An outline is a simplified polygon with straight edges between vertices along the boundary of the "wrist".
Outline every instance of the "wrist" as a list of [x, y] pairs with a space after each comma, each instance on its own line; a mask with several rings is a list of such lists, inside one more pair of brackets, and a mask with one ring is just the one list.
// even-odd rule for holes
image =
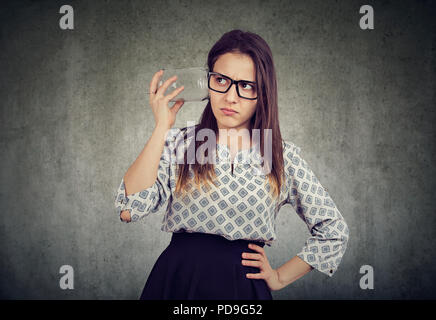
[[167, 138], [168, 132], [170, 131], [171, 127], [163, 124], [156, 124], [153, 134], [163, 138], [165, 141]]
[[155, 130], [167, 130], [171, 129], [171, 126], [167, 125], [169, 124], [160, 123], [156, 123], [155, 126]]
[[283, 282], [283, 280], [281, 278], [280, 274], [279, 269], [274, 269], [275, 273], [276, 271], [277, 280], [279, 284], [280, 289], [281, 289], [287, 286], [287, 284]]

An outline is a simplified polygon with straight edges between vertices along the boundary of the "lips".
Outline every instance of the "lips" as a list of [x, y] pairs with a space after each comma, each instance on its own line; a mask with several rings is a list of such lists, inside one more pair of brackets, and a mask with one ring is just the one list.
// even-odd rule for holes
[[228, 108], [221, 108], [222, 111], [225, 111], [229, 113], [231, 112], [232, 113], [238, 113], [236, 111]]
[[220, 110], [222, 111], [224, 115], [228, 116], [232, 116], [236, 114], [237, 112], [230, 109], [224, 109], [226, 108]]

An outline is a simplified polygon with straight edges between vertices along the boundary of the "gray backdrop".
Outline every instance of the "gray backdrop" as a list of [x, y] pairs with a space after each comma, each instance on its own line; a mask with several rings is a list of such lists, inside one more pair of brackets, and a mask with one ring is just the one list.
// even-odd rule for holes
[[[280, 291], [273, 292], [274, 299], [409, 299], [436, 297], [435, 182], [435, 42], [434, 1], [281, 1], [239, 0], [214, 2], [200, 1], [20, 1], [2, 2], [0, 15], [1, 31], [0, 70], [1, 124], [1, 297], [5, 299], [137, 299], [156, 259], [169, 243], [171, 235], [160, 230], [163, 213], [129, 224], [121, 223], [114, 209], [114, 195], [124, 173], [142, 149], [152, 132], [154, 120], [146, 95], [150, 75], [162, 67], [205, 66], [208, 51], [224, 32], [237, 28], [259, 33], [272, 48], [278, 75], [281, 135], [302, 148], [302, 155], [331, 195], [349, 225], [351, 241], [337, 272], [332, 279], [315, 270]], [[300, 250], [310, 233], [290, 205], [281, 209], [277, 223], [278, 242], [266, 250], [271, 264], [275, 269], [290, 259]], [[205, 103], [185, 103], [177, 118], [176, 127], [184, 126], [188, 120], [197, 121]], [[375, 12], [375, 30], [359, 29], [359, 7], [371, 3]], [[59, 8], [64, 3], [74, 7], [75, 30], [61, 30]], [[361, 265], [371, 265], [374, 269], [374, 290], [362, 290], [359, 286]], [[60, 290], [61, 265], [71, 265], [74, 269], [74, 290]]]

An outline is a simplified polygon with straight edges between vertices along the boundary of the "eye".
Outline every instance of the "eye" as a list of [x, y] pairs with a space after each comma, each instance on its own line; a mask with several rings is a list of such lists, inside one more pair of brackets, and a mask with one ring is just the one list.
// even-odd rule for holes
[[218, 76], [217, 78], [216, 76], [216, 79], [217, 83], [222, 85], [226, 84], [227, 79]]
[[242, 83], [241, 84], [242, 88], [245, 90], [253, 90], [255, 89], [253, 85], [249, 83], [244, 82]]

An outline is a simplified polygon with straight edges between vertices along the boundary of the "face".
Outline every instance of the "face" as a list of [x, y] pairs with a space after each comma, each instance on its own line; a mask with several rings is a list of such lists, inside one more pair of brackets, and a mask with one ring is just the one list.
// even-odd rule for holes
[[[236, 86], [232, 85], [226, 93], [220, 93], [209, 89], [210, 101], [213, 112], [219, 129], [234, 129], [239, 130], [244, 128], [249, 129], [250, 120], [256, 110], [257, 100], [250, 100], [239, 97], [236, 90]], [[254, 63], [250, 56], [238, 53], [225, 53], [218, 58], [211, 71], [217, 72], [229, 77], [234, 80], [239, 80], [256, 81], [256, 75]], [[232, 114], [227, 114], [223, 112], [222, 108], [232, 109], [237, 112]]]

